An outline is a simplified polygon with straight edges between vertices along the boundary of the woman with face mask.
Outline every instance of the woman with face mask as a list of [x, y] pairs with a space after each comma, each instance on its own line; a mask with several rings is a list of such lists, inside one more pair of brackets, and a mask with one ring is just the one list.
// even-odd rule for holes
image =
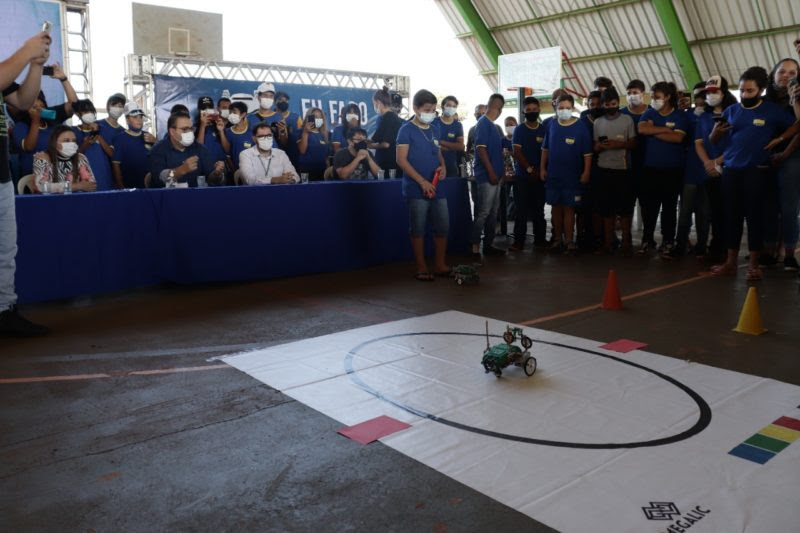
[[97, 122], [96, 110], [91, 100], [77, 100], [74, 106], [74, 110], [80, 121], [80, 125], [72, 128], [79, 146], [79, 152], [85, 155], [91, 166], [99, 191], [111, 190], [115, 188], [110, 159], [113, 155], [112, 139], [109, 129], [102, 133]]
[[101, 134], [104, 138], [113, 140], [114, 137], [124, 131], [124, 127], [119, 123], [119, 119], [123, 116], [126, 102], [125, 96], [120, 93], [116, 93], [108, 98], [106, 108], [109, 115], [105, 118], [97, 121]]
[[440, 141], [440, 146], [445, 162], [448, 176], [460, 176], [460, 160], [463, 155], [465, 150], [463, 126], [459, 119], [457, 110], [459, 103], [455, 96], [446, 96], [442, 101], [441, 106], [442, 112], [434, 121], [434, 126], [438, 129]]
[[713, 275], [735, 275], [738, 267], [738, 258], [744, 220], [747, 219], [749, 258], [747, 281], [758, 281], [764, 276], [759, 266], [759, 258], [764, 246], [764, 200], [770, 154], [765, 148], [773, 137], [781, 137], [794, 122], [794, 116], [783, 107], [763, 99], [762, 95], [769, 83], [767, 72], [761, 67], [750, 67], [739, 79], [740, 103], [727, 107], [722, 116], [724, 120], [716, 123], [710, 136], [710, 141], [715, 144], [724, 138], [729, 138], [729, 143], [723, 154], [724, 162], [722, 177], [727, 243], [727, 260], [711, 269]]
[[309, 173], [309, 181], [322, 181], [327, 166], [329, 151], [329, 136], [324, 114], [320, 108], [310, 108], [307, 115], [297, 142], [298, 162], [299, 173]]
[[340, 112], [341, 124], [336, 126], [333, 131], [331, 137], [332, 153], [336, 154], [340, 148], [348, 146], [347, 135], [349, 130], [361, 128], [361, 112], [359, 107], [356, 103], [352, 103], [345, 106]]
[[645, 254], [654, 249], [656, 245], [654, 235], [657, 220], [661, 212], [662, 253], [669, 253], [674, 246], [676, 230], [678, 198], [682, 187], [686, 151], [683, 143], [690, 126], [686, 113], [677, 109], [678, 93], [674, 83], [662, 81], [652, 85], [651, 109], [647, 110], [640, 120], [638, 126], [639, 135], [646, 137], [646, 142], [643, 178], [640, 188], [640, 197], [644, 226], [641, 249], [636, 253]]
[[396, 158], [396, 140], [398, 132], [403, 122], [391, 107], [392, 101], [388, 86], [379, 91], [376, 91], [373, 96], [373, 105], [378, 116], [376, 128], [371, 140], [368, 144], [370, 148], [375, 150], [375, 162], [388, 174], [388, 170], [397, 169]]
[[78, 152], [78, 146], [74, 131], [69, 126], [62, 125], [55, 127], [49, 139], [47, 150], [34, 155], [33, 170], [35, 187], [38, 192], [63, 193], [65, 189], [65, 183], [69, 181], [72, 191], [93, 191], [97, 189], [94, 176], [87, 157], [83, 154]]

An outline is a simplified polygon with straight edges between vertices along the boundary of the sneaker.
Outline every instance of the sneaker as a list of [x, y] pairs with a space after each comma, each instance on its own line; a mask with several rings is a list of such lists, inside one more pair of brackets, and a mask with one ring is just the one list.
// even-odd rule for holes
[[47, 327], [33, 323], [20, 315], [16, 305], [0, 313], [0, 337], [35, 337], [47, 334], [49, 330]]
[[655, 243], [649, 242], [643, 242], [640, 248], [636, 251], [637, 255], [645, 255], [651, 253], [655, 247]]
[[761, 266], [770, 267], [775, 266], [778, 262], [778, 258], [771, 254], [762, 254], [759, 258], [759, 265]]
[[487, 246], [489, 247], [483, 246], [483, 254], [486, 256], [502, 256], [506, 254], [506, 251], [492, 246]]
[[784, 271], [796, 271], [800, 270], [800, 265], [794, 256], [791, 255], [784, 258]]

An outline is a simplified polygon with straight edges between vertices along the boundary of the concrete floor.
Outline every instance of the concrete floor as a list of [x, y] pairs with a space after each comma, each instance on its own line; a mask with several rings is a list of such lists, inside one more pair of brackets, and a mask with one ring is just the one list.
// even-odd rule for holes
[[[389, 265], [361, 271], [246, 284], [193, 287], [163, 287], [91, 299], [28, 306], [25, 314], [54, 328], [52, 335], [39, 340], [0, 340], [0, 378], [84, 375], [80, 380], [0, 384], [0, 531], [520, 531], [552, 530], [378, 443], [362, 446], [335, 433], [340, 424], [229, 367], [180, 373], [170, 369], [219, 365], [211, 358], [246, 348], [288, 342], [367, 325], [453, 309], [520, 323], [599, 303], [609, 268], [616, 268], [623, 296], [693, 278], [708, 266], [691, 259], [668, 263], [653, 257], [555, 256], [529, 251], [486, 262], [479, 287], [459, 287], [447, 279], [425, 284], [411, 279], [412, 265]], [[753, 337], [732, 332], [747, 290], [744, 279], [703, 279], [627, 300], [623, 312], [592, 310], [542, 321], [535, 326], [606, 342], [624, 337], [648, 343], [650, 351], [800, 385], [800, 296], [796, 276], [770, 269], [759, 286], [761, 310], [769, 334]], [[166, 369], [165, 373], [133, 376], [129, 372]], [[98, 372], [112, 377], [88, 378]]]

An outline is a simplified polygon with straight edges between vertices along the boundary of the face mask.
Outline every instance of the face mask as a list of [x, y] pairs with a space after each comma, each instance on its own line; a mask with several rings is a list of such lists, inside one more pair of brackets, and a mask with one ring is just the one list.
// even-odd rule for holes
[[62, 142], [61, 145], [61, 150], [58, 151], [59, 155], [65, 159], [69, 159], [75, 155], [78, 151], [78, 147], [77, 143], [73, 142]]
[[590, 110], [589, 109], [589, 114], [591, 117], [596, 119], [604, 115], [605, 112], [603, 108], [594, 108]]
[[430, 112], [432, 113], [419, 113], [418, 117], [420, 121], [426, 124], [428, 124], [432, 123], [436, 116], [434, 112]]
[[359, 118], [357, 114], [351, 113], [349, 113], [345, 115], [345, 118], [348, 123], [349, 122], [359, 121]]
[[142, 128], [136, 128], [131, 126], [130, 128], [129, 126], [129, 130], [135, 133], [138, 133], [142, 131]]
[[705, 112], [705, 108], [701, 106], [696, 106], [694, 109], [694, 113], [696, 116], [700, 116], [701, 115]]
[[275, 99], [263, 97], [259, 99], [259, 103], [261, 108], [267, 110], [271, 108], [274, 102], [274, 100]]
[[619, 110], [619, 106], [614, 106], [616, 107], [608, 107], [604, 108], [604, 114], [607, 116], [611, 116], [616, 115], [616, 114]]
[[507, 134], [512, 136], [515, 128], [515, 126], [506, 126], [505, 129]]
[[272, 149], [273, 143], [273, 137], [263, 137], [257, 139], [259, 149], [264, 151], [268, 151]]
[[525, 118], [527, 122], [535, 122], [537, 121], [540, 114], [539, 112], [526, 112], [525, 114]]
[[643, 100], [643, 96], [640, 94], [631, 94], [627, 96], [628, 102], [628, 103], [633, 106], [638, 106], [642, 104]]
[[662, 99], [656, 99], [651, 103], [651, 107], [655, 110], [658, 111], [663, 108], [664, 104], [664, 100]]
[[109, 116], [110, 116], [114, 119], [118, 119], [124, 112], [124, 108], [121, 106], [113, 106], [109, 108]]
[[321, 128], [324, 124], [324, 119], [320, 118], [315, 118], [314, 120], [314, 124], [317, 129]]
[[224, 119], [229, 119], [230, 115], [230, 110], [228, 109], [221, 109], [219, 115]]
[[742, 106], [750, 108], [758, 104], [762, 97], [758, 96], [757, 97], [749, 98], [741, 98], [741, 102]]
[[443, 114], [448, 117], [450, 117], [456, 114], [457, 110], [457, 107], [448, 106], [443, 108]]
[[85, 124], [90, 124], [96, 122], [96, 115], [93, 113], [86, 113], [80, 116], [81, 121]]
[[354, 144], [354, 148], [356, 151], [363, 150], [367, 149], [367, 145], [366, 141], [359, 141]]
[[229, 121], [232, 125], [236, 125], [240, 123], [242, 117], [238, 114], [234, 113], [235, 114], [231, 114], [227, 117]]
[[706, 97], [706, 102], [711, 106], [715, 107], [721, 104], [723, 97], [721, 93], [709, 93]]
[[284, 112], [288, 110], [289, 104], [288, 102], [283, 101], [277, 103], [276, 106], [279, 111]]
[[566, 121], [570, 119], [572, 115], [572, 113], [571, 109], [558, 109], [556, 114], [557, 114], [558, 119], [562, 121]]
[[181, 132], [181, 138], [180, 142], [183, 146], [187, 147], [193, 144], [195, 139], [194, 133], [192, 130], [187, 132]]

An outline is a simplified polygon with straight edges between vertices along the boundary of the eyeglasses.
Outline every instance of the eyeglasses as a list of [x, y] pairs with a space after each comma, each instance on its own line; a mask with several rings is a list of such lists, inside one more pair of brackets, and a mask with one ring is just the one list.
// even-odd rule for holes
[[256, 139], [273, 139], [273, 135], [264, 135], [262, 136], [257, 136]]

